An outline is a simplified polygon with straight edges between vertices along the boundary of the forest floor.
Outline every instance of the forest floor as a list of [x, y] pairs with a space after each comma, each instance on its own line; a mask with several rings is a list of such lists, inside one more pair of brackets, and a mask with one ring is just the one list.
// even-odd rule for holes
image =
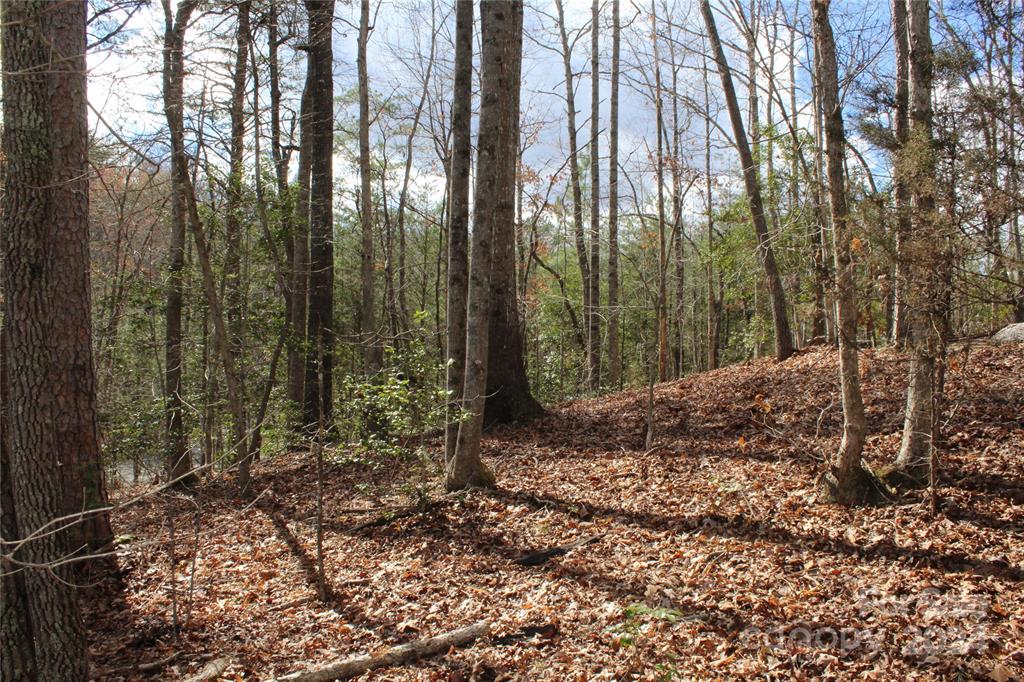
[[[308, 452], [281, 456], [256, 467], [256, 502], [238, 500], [230, 481], [213, 480], [187, 496], [151, 496], [118, 512], [114, 520], [125, 590], [93, 589], [86, 604], [93, 667], [103, 679], [172, 679], [197, 672], [211, 658], [230, 657], [224, 680], [265, 679], [488, 620], [492, 634], [475, 644], [398, 668], [379, 669], [362, 680], [878, 679], [1018, 679], [1024, 670], [1024, 347], [978, 345], [951, 351], [941, 458], [938, 516], [931, 518], [924, 493], [877, 507], [850, 509], [815, 501], [815, 480], [838, 445], [842, 422], [835, 351], [813, 348], [783, 363], [756, 361], [657, 386], [655, 448], [645, 449], [646, 390], [636, 390], [557, 406], [537, 422], [490, 433], [484, 455], [497, 472], [499, 490], [441, 497], [428, 511], [353, 531], [356, 525], [412, 503], [410, 487], [397, 466], [349, 463], [329, 452], [325, 501], [325, 566], [330, 594], [326, 604], [317, 598], [315, 559], [316, 466]], [[906, 357], [887, 349], [862, 353], [861, 369], [870, 430], [866, 456], [874, 467], [887, 463], [898, 449], [906, 378]], [[515, 562], [530, 552], [589, 538], [593, 541], [533, 567]], [[168, 658], [157, 670], [143, 673], [134, 666]], [[174, 594], [181, 636], [171, 627]], [[172, 573], [170, 517], [175, 519]], [[140, 491], [120, 490], [120, 500]]]

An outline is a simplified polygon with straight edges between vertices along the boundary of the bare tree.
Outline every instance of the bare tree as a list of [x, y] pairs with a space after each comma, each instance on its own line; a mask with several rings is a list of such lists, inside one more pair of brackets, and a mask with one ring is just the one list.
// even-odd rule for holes
[[379, 370], [382, 363], [381, 350], [376, 328], [375, 301], [374, 222], [371, 182], [371, 169], [369, 131], [370, 120], [369, 103], [369, 82], [367, 68], [367, 48], [370, 31], [370, 0], [361, 0], [357, 64], [359, 83], [359, 161], [360, 183], [360, 216], [362, 233], [360, 329], [362, 333], [365, 372], [372, 374]]
[[481, 102], [472, 243], [472, 257], [468, 290], [466, 364], [462, 406], [470, 414], [460, 426], [456, 451], [447, 466], [446, 487], [451, 491], [473, 486], [489, 487], [495, 483], [494, 475], [479, 456], [487, 380], [491, 294], [490, 274], [495, 233], [500, 229], [496, 224], [499, 212], [508, 217], [513, 216], [515, 197], [515, 158], [518, 113], [517, 100], [523, 5], [521, 0], [492, 0], [481, 5], [482, 56], [481, 61]]
[[447, 389], [449, 393], [449, 407], [446, 430], [446, 462], [451, 460], [454, 454], [459, 430], [458, 408], [462, 400], [466, 353], [466, 307], [467, 303], [469, 199], [472, 144], [471, 136], [473, 57], [473, 2], [461, 2], [456, 4], [454, 87], [452, 102], [452, 141], [449, 198], [447, 329]]
[[771, 300], [775, 342], [776, 358], [781, 361], [791, 356], [794, 351], [793, 341], [789, 323], [784, 289], [770, 240], [758, 175], [758, 168], [750, 149], [729, 67], [721, 42], [709, 0], [701, 0], [701, 9], [713, 53], [721, 79], [733, 130], [734, 143], [739, 153], [750, 211], [758, 243], [758, 253], [765, 275]]
[[838, 309], [838, 335], [840, 355], [840, 374], [844, 420], [843, 438], [831, 469], [822, 479], [831, 498], [848, 505], [860, 503], [871, 497], [875, 489], [871, 474], [862, 466], [862, 453], [867, 427], [859, 380], [857, 333], [857, 303], [855, 287], [855, 263], [852, 257], [852, 232], [850, 224], [844, 163], [845, 159], [846, 141], [840, 95], [835, 43], [829, 17], [829, 0], [814, 0], [812, 7], [817, 70], [816, 77], [825, 119], [825, 134], [836, 275], [835, 293]]
[[621, 386], [622, 372], [619, 335], [620, 312], [619, 307], [619, 251], [618, 228], [618, 134], [619, 104], [620, 34], [620, 0], [612, 0], [612, 44], [610, 98], [608, 190], [609, 194], [608, 227], [609, 235], [608, 270], [608, 383], [613, 389]]

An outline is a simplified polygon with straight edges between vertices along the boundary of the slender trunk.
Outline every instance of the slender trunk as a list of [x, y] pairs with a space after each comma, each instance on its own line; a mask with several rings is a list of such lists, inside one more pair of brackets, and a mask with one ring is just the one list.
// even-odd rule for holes
[[912, 193], [913, 209], [910, 232], [902, 255], [906, 260], [908, 286], [906, 292], [912, 350], [903, 436], [893, 478], [894, 482], [926, 486], [931, 468], [932, 437], [935, 418], [934, 379], [941, 338], [944, 281], [943, 253], [945, 249], [935, 209], [935, 153], [932, 129], [931, 89], [932, 85], [932, 48], [930, 32], [930, 8], [928, 4], [907, 0], [907, 18], [910, 82], [910, 125], [909, 138], [898, 161], [908, 169]]
[[369, 101], [369, 84], [367, 68], [367, 47], [370, 30], [370, 0], [361, 0], [357, 61], [359, 109], [359, 150], [361, 245], [361, 298], [360, 321], [364, 358], [364, 368], [367, 374], [377, 373], [382, 364], [382, 356], [376, 320], [375, 296], [374, 223], [371, 181], [369, 129], [370, 122]]
[[622, 376], [621, 356], [619, 350], [619, 325], [620, 321], [619, 292], [618, 197], [618, 129], [619, 107], [620, 31], [620, 0], [612, 0], [612, 11], [613, 15], [610, 100], [608, 189], [609, 195], [608, 222], [609, 241], [608, 262], [608, 383], [614, 389], [620, 388]]
[[795, 352], [788, 319], [784, 289], [770, 241], [758, 178], [757, 167], [749, 147], [730, 71], [718, 33], [709, 0], [701, 0], [701, 9], [715, 59], [720, 75], [734, 134], [734, 141], [740, 156], [750, 211], [758, 243], [758, 253], [767, 282], [771, 302], [775, 341], [776, 358], [781, 361], [791, 356]]
[[588, 278], [590, 309], [588, 316], [587, 356], [588, 364], [588, 388], [596, 393], [600, 388], [601, 363], [600, 358], [600, 317], [598, 313], [600, 306], [600, 158], [599, 150], [600, 110], [599, 34], [600, 6], [599, 0], [593, 0], [592, 7], [591, 46], [591, 100], [590, 145], [591, 197], [590, 234], [590, 260]]
[[462, 401], [466, 354], [466, 315], [468, 276], [468, 230], [472, 141], [471, 137], [473, 60], [473, 33], [474, 15], [472, 2], [461, 2], [456, 4], [454, 87], [452, 105], [452, 142], [449, 202], [447, 330], [447, 389], [449, 393], [449, 408], [446, 429], [446, 462], [450, 462], [454, 455], [459, 430], [458, 407]]
[[836, 297], [838, 308], [838, 333], [844, 425], [842, 440], [830, 472], [830, 491], [838, 502], [849, 505], [863, 502], [872, 490], [871, 481], [861, 461], [866, 432], [866, 420], [859, 380], [857, 334], [857, 305], [855, 287], [855, 265], [851, 253], [852, 233], [849, 222], [844, 165], [846, 143], [842, 109], [839, 97], [838, 71], [835, 44], [829, 17], [829, 0], [813, 0], [813, 27], [817, 68], [816, 78], [824, 112], [827, 162], [833, 234], [833, 248], [836, 272]]
[[453, 490], [474, 486], [490, 486], [494, 484], [494, 475], [481, 459], [480, 447], [488, 368], [492, 249], [495, 233], [499, 230], [496, 214], [505, 210], [509, 216], [514, 209], [514, 182], [518, 94], [512, 91], [518, 84], [518, 66], [521, 48], [522, 4], [521, 0], [492, 0], [481, 5], [481, 97], [476, 184], [467, 316], [467, 347], [462, 407], [470, 414], [460, 426], [455, 454], [446, 468], [446, 488]]
[[[590, 325], [589, 313], [591, 309], [590, 292], [590, 265], [585, 239], [582, 210], [583, 206], [577, 142], [577, 128], [574, 86], [574, 79], [571, 62], [572, 55], [568, 37], [562, 0], [555, 0], [558, 18], [563, 61], [569, 152], [570, 180], [573, 210], [573, 224], [576, 250], [582, 281], [583, 327], [589, 331]], [[589, 356], [589, 342], [582, 350]], [[590, 363], [588, 358], [587, 367], [589, 372]], [[589, 377], [584, 384], [589, 386]]]
[[307, 72], [300, 106], [298, 171], [292, 246], [293, 252], [291, 337], [288, 349], [288, 382], [287, 397], [296, 410], [301, 410], [304, 401], [305, 377], [305, 356], [307, 324], [309, 274], [309, 230], [310, 208], [311, 128], [310, 112], [313, 86], [312, 78], [313, 72], [307, 64]]
[[[236, 50], [230, 111], [230, 132], [229, 173], [225, 221], [224, 302], [228, 339], [228, 349], [237, 373], [238, 387], [244, 411], [247, 397], [245, 387], [245, 372], [243, 356], [244, 340], [244, 296], [242, 280], [242, 253], [243, 232], [242, 217], [245, 127], [244, 105], [246, 92], [248, 52], [250, 41], [250, 14], [251, 0], [243, 0], [237, 4]], [[243, 488], [248, 487], [250, 456], [248, 450], [239, 463], [239, 481]]]
[[[707, 370], [717, 369], [719, 361], [720, 302], [714, 288], [715, 228], [713, 194], [711, 138], [711, 123], [709, 118], [705, 116], [705, 185], [707, 254], [706, 274], [707, 300]], [[705, 110], [710, 113], [710, 103], [709, 71], [706, 57], [704, 57], [702, 64]]]
[[196, 4], [195, 0], [187, 0], [178, 4], [176, 12], [172, 13], [169, 0], [163, 0], [165, 24], [163, 51], [163, 102], [170, 135], [171, 165], [170, 229], [165, 322], [165, 368], [166, 456], [167, 475], [170, 480], [184, 480], [191, 469], [190, 456], [186, 446], [182, 406], [183, 381], [182, 322], [184, 282], [183, 278], [186, 228], [186, 188], [180, 179], [187, 175], [183, 125], [178, 125], [183, 119], [183, 49], [186, 27]]
[[908, 140], [909, 130], [909, 49], [907, 23], [907, 0], [892, 0], [892, 21], [894, 36], [896, 68], [894, 124], [894, 133], [896, 144], [893, 167], [893, 192], [895, 216], [895, 262], [893, 288], [893, 324], [889, 342], [900, 347], [906, 343], [908, 330], [908, 314], [906, 300], [907, 277], [905, 260], [902, 255], [904, 244], [910, 231], [910, 187], [908, 183], [906, 170], [898, 160]]

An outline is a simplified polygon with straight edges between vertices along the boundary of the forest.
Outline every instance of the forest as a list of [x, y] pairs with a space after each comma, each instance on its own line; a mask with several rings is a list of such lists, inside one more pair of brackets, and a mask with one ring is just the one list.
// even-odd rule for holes
[[0, 4], [0, 580], [0, 682], [438, 680], [1024, 680], [1024, 0], [6, 0]]

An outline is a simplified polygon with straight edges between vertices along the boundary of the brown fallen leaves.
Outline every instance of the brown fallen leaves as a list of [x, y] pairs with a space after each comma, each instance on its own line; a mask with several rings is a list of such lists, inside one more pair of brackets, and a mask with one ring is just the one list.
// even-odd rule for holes
[[[94, 666], [110, 679], [169, 679], [197, 672], [210, 658], [231, 657], [224, 679], [262, 679], [443, 632], [486, 618], [494, 623], [491, 638], [445, 655], [364, 676], [373, 680], [880, 679], [982, 678], [1007, 681], [1022, 675], [1024, 661], [1024, 348], [1013, 345], [953, 351], [943, 432], [940, 515], [932, 520], [918, 497], [887, 506], [852, 510], [815, 502], [813, 481], [837, 446], [841, 424], [835, 353], [818, 348], [779, 364], [764, 360], [657, 386], [655, 448], [645, 452], [644, 391], [633, 391], [559, 406], [541, 421], [492, 433], [484, 445], [502, 488], [447, 498], [426, 512], [355, 532], [349, 529], [381, 512], [358, 510], [410, 504], [392, 468], [337, 464], [328, 468], [325, 545], [330, 604], [316, 599], [314, 512], [315, 470], [308, 454], [289, 454], [259, 465], [255, 481], [266, 493], [251, 508], [234, 498], [229, 482], [208, 483], [189, 501], [158, 497], [118, 514], [117, 532], [137, 538], [118, 549], [126, 589], [86, 594]], [[864, 390], [871, 434], [866, 453], [873, 466], [888, 462], [898, 446], [906, 371], [904, 357], [884, 349], [865, 352]], [[598, 538], [534, 567], [514, 563], [526, 553], [591, 537]], [[124, 672], [133, 665], [166, 657], [181, 652], [158, 672]], [[170, 625], [172, 580], [183, 630], [177, 642]], [[172, 579], [168, 557], [170, 516], [176, 518], [176, 565]]]

